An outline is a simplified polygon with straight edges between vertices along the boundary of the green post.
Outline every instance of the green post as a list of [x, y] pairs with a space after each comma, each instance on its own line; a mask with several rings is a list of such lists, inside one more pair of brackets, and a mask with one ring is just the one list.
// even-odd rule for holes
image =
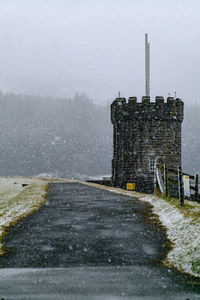
[[199, 191], [198, 193], [199, 187], [199, 181], [198, 174], [196, 174], [195, 179], [195, 201], [199, 202]]
[[169, 166], [165, 165], [165, 196], [169, 197], [169, 188], [168, 173], [168, 167]]
[[183, 187], [182, 170], [181, 165], [179, 168], [179, 187], [180, 189], [179, 198], [181, 206], [184, 204], [184, 192]]

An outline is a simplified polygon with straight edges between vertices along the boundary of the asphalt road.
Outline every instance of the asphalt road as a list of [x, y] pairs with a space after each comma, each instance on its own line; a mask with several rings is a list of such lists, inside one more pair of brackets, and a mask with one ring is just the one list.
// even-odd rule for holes
[[76, 183], [54, 183], [49, 186], [48, 200], [39, 211], [15, 224], [8, 232], [4, 240], [6, 244], [6, 254], [0, 258], [0, 297], [7, 299], [93, 299], [186, 299], [200, 299], [200, 289], [199, 280], [179, 272], [173, 269], [162, 266], [160, 262], [166, 254], [168, 249], [168, 242], [162, 228], [152, 219], [151, 208], [148, 204], [132, 198], [115, 194], [110, 192]]

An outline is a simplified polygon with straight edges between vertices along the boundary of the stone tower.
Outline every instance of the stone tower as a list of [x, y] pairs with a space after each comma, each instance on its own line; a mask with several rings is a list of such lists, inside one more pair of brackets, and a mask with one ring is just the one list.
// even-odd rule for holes
[[111, 119], [113, 126], [113, 150], [112, 173], [112, 179], [115, 186], [126, 187], [126, 183], [135, 183], [135, 190], [137, 191], [149, 193], [153, 192], [155, 176], [155, 163], [167, 164], [170, 167], [176, 168], [181, 165], [181, 124], [183, 120], [183, 102], [179, 99], [175, 99], [171, 97], [167, 98], [166, 104], [163, 97], [156, 97], [155, 102], [150, 102], [150, 96], [142, 97], [142, 102], [137, 102], [137, 97], [130, 97], [127, 103], [125, 98], [117, 98], [111, 105]]

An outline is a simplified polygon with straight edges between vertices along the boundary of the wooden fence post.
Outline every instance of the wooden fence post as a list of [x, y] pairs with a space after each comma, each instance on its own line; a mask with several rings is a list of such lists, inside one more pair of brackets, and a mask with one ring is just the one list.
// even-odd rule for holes
[[164, 190], [164, 195], [166, 195], [166, 178], [165, 174], [166, 176], [165, 169], [165, 163], [163, 166], [163, 176]]
[[169, 187], [168, 172], [168, 167], [169, 166], [165, 165], [165, 196], [169, 197]]
[[195, 179], [195, 201], [199, 202], [199, 191], [198, 193], [199, 187], [199, 181], [198, 174], [196, 174]]
[[180, 190], [179, 194], [179, 198], [181, 206], [184, 204], [184, 197], [183, 184], [182, 173], [182, 169], [180, 165], [179, 170], [179, 186]]
[[180, 201], [180, 179], [179, 181], [180, 175], [179, 176], [180, 171], [178, 166], [177, 169], [177, 174], [178, 188], [178, 197]]

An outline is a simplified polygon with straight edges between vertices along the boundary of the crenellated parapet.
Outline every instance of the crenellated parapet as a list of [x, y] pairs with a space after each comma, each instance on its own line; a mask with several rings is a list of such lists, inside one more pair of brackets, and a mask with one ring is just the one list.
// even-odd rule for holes
[[143, 96], [141, 102], [137, 102], [137, 97], [129, 97], [128, 101], [126, 101], [126, 98], [116, 98], [111, 105], [111, 119], [112, 123], [120, 122], [133, 119], [136, 120], [142, 119], [143, 120], [158, 120], [162, 121], [164, 120], [182, 122], [183, 120], [183, 116], [184, 106], [183, 101], [178, 98], [175, 99], [171, 97], [167, 97], [166, 103], [164, 98], [160, 96], [156, 96], [155, 102], [151, 102], [149, 96]]

